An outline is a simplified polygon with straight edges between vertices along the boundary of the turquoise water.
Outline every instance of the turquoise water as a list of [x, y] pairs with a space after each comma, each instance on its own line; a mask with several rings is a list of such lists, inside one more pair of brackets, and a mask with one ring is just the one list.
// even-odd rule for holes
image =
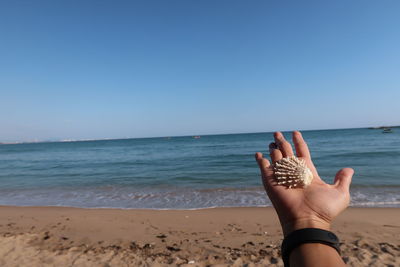
[[[263, 206], [271, 204], [263, 191], [253, 152], [259, 151], [266, 153], [268, 144], [272, 141], [272, 133], [255, 133], [251, 134], [210, 135], [196, 139], [191, 137], [152, 138], [69, 142], [61, 142], [0, 145], [0, 205], [24, 205], [131, 208], [180, 209], [230, 206]], [[375, 206], [379, 207], [400, 206], [400, 127], [389, 134], [382, 134], [382, 130], [364, 129], [331, 130], [317, 131], [304, 131], [303, 136], [307, 140], [320, 175], [325, 181], [332, 182], [335, 174], [341, 167], [352, 167], [356, 171], [351, 190], [352, 206]]]

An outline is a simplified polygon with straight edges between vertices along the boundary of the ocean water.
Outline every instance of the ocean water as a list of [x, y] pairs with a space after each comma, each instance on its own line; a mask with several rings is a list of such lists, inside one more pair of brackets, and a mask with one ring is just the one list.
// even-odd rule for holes
[[[272, 133], [255, 133], [250, 134], [208, 135], [196, 139], [192, 137], [153, 138], [87, 141], [10, 144], [0, 144], [0, 205], [37, 206], [107, 207], [118, 208], [181, 209], [191, 209], [212, 207], [251, 206], [267, 206], [271, 205], [262, 187], [258, 168], [254, 159], [254, 153], [258, 151], [266, 153], [268, 145], [272, 140]], [[331, 183], [336, 172], [343, 167], [351, 167], [355, 169], [355, 174], [351, 188], [352, 206], [382, 207], [400, 207], [400, 127], [389, 133], [384, 134], [379, 129], [355, 129], [312, 131], [304, 131], [303, 135], [309, 145], [316, 166], [321, 177], [327, 182]], [[286, 137], [290, 137], [290, 133], [284, 133]]]

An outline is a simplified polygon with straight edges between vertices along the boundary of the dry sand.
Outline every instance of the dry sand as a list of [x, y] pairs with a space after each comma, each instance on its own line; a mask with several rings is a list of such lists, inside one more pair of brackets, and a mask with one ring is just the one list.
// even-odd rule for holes
[[[0, 207], [0, 266], [179, 266], [283, 266], [279, 251], [282, 235], [275, 212], [272, 208], [223, 208], [199, 210], [167, 210], [163, 211], [147, 210], [89, 209], [50, 207], [6, 207]], [[349, 266], [400, 266], [400, 211], [395, 208], [350, 208], [335, 221], [332, 229], [341, 239], [342, 256]]]

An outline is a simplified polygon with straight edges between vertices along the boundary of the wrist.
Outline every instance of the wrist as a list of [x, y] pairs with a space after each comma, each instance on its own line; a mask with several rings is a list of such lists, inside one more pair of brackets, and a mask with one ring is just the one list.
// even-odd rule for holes
[[[286, 267], [291, 266], [290, 262], [303, 262], [304, 266], [324, 266], [327, 264], [330, 266], [343, 266], [340, 256], [339, 239], [335, 234], [329, 231], [313, 228], [305, 228], [294, 231], [284, 238], [281, 249], [282, 258]], [[327, 258], [333, 259], [334, 264], [329, 260], [325, 262]], [[320, 255], [324, 255], [322, 262]]]
[[331, 223], [327, 221], [321, 219], [315, 218], [300, 218], [302, 219], [298, 219], [291, 221], [282, 224], [282, 228], [284, 236], [285, 237], [291, 233], [292, 232], [296, 230], [307, 228], [315, 228], [322, 229], [328, 231], [331, 229]]

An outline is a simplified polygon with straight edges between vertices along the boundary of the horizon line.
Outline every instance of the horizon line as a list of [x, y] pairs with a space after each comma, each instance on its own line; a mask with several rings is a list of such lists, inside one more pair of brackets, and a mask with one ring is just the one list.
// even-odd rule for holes
[[0, 145], [24, 144], [47, 143], [62, 143], [79, 142], [102, 141], [124, 140], [137, 139], [142, 139], [165, 138], [176, 138], [187, 137], [208, 136], [229, 135], [250, 134], [273, 133], [278, 131], [283, 132], [287, 132], [298, 131], [302, 132], [313, 131], [320, 131], [339, 130], [362, 129], [370, 129], [393, 128], [400, 128], [400, 125], [395, 125], [393, 126], [366, 126], [362, 127], [342, 128], [332, 128], [314, 129], [292, 130], [263, 131], [251, 132], [222, 133], [195, 134], [187, 135], [167, 135], [161, 136], [139, 137], [129, 137], [113, 138], [79, 139], [72, 139], [50, 140], [44, 140], [26, 141], [4, 142], [0, 142]]

